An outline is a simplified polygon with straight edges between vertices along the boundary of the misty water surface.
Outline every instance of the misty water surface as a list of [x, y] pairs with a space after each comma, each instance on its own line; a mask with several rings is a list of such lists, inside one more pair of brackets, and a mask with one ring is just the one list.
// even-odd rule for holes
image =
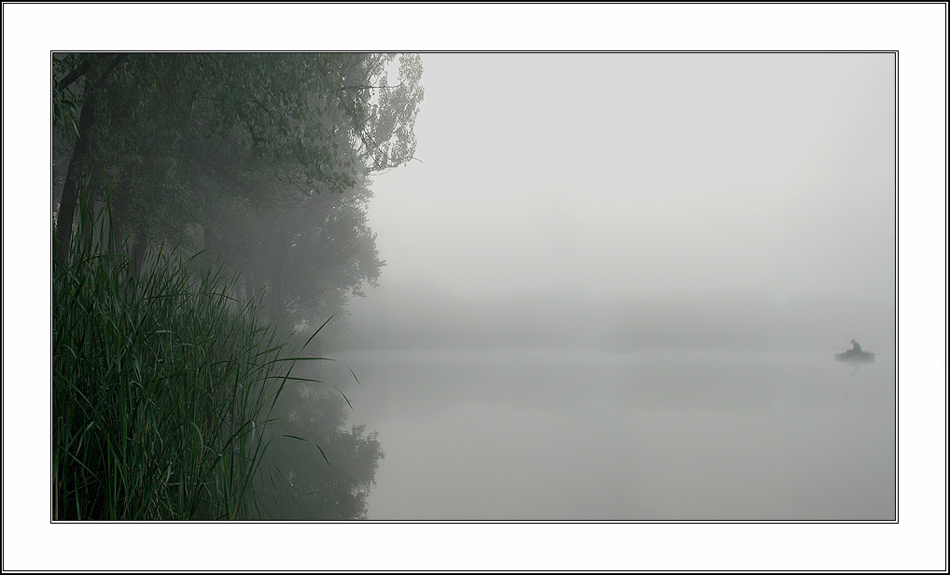
[[893, 357], [880, 353], [876, 363], [856, 368], [833, 361], [830, 353], [792, 352], [661, 352], [623, 353], [548, 351], [376, 351], [339, 354], [363, 382], [345, 389], [355, 407], [350, 420], [378, 429], [385, 452], [368, 509], [372, 520], [895, 520], [895, 398]]
[[[371, 520], [895, 520], [896, 150], [896, 61], [894, 53], [815, 54], [425, 54], [426, 100], [416, 123], [419, 161], [377, 178], [368, 216], [386, 267], [379, 286], [352, 304], [350, 351], [343, 355], [364, 384], [352, 387], [353, 421], [377, 429], [384, 452], [368, 507]], [[833, 353], [854, 337], [879, 358], [857, 372], [833, 360]]]

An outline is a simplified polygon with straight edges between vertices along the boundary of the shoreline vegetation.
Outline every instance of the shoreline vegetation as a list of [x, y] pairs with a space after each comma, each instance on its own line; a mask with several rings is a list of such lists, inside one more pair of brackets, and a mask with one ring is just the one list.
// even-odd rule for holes
[[148, 254], [146, 268], [139, 277], [128, 251], [106, 249], [114, 244], [103, 224], [109, 213], [108, 205], [97, 222], [87, 210], [80, 215], [79, 230], [53, 268], [53, 520], [211, 520], [252, 518], [257, 504], [253, 485], [270, 440], [265, 432], [275, 422], [275, 403], [290, 381], [318, 383], [314, 380], [290, 375], [296, 362], [315, 359], [301, 356], [302, 351], [260, 319], [260, 297], [240, 305], [226, 294], [235, 279], [208, 267], [192, 275], [183, 256], [162, 249]]
[[365, 425], [344, 430], [349, 401], [340, 389], [321, 380], [314, 364], [331, 359], [305, 352], [326, 326], [326, 322], [304, 341], [300, 334], [284, 333], [264, 320], [262, 294], [242, 304], [227, 294], [237, 279], [211, 266], [188, 270], [195, 257], [187, 259], [172, 249], [149, 252], [140, 276], [126, 242], [117, 248], [108, 230], [109, 204], [97, 217], [83, 210], [72, 242], [54, 262], [52, 389], [53, 404], [52, 489], [53, 521], [306, 520], [346, 520], [366, 517], [367, 498], [382, 454], [376, 432], [364, 436]]
[[375, 432], [359, 426], [343, 428], [350, 403], [334, 380], [325, 381], [318, 364], [328, 343], [341, 329], [350, 297], [363, 295], [363, 285], [374, 286], [383, 265], [367, 217], [373, 175], [410, 163], [416, 149], [414, 122], [424, 95], [420, 54], [347, 53], [51, 52], [52, 338], [52, 520], [201, 520], [360, 519], [366, 516], [366, 494], [382, 454]]

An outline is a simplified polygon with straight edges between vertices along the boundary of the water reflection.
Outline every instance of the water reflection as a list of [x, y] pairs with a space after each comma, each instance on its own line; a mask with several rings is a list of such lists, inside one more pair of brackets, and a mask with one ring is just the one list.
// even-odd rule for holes
[[369, 519], [426, 520], [887, 520], [895, 519], [895, 397], [893, 365], [881, 360], [856, 374], [822, 355], [797, 353], [652, 353], [629, 354], [531, 352], [353, 352], [340, 357], [358, 372], [362, 385], [347, 389], [355, 408], [351, 419], [377, 430], [386, 454], [377, 474], [377, 486], [369, 500]]
[[368, 431], [365, 425], [347, 426], [349, 411], [345, 396], [335, 391], [304, 381], [295, 386], [292, 381], [283, 391], [277, 401], [272, 415], [274, 419], [266, 429], [265, 439], [268, 446], [257, 472], [253, 486], [258, 498], [253, 517], [259, 520], [353, 520], [366, 518], [368, 496], [373, 486], [379, 461], [383, 456], [376, 431]]

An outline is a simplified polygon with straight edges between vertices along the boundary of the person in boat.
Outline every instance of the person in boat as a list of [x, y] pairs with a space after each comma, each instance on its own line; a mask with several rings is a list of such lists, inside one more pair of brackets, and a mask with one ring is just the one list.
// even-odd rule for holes
[[849, 342], [852, 344], [852, 348], [847, 352], [850, 354], [855, 354], [855, 355], [863, 353], [862, 349], [860, 345], [856, 340], [853, 339]]

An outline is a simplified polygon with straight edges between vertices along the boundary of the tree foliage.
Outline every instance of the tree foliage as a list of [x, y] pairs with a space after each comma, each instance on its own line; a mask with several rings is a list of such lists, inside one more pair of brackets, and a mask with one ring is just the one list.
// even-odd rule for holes
[[[150, 272], [145, 257], [150, 245], [157, 252], [174, 248], [200, 268], [212, 263], [239, 277], [222, 296], [241, 309], [262, 295], [272, 328], [308, 325], [311, 331], [333, 314], [344, 315], [347, 298], [376, 283], [383, 265], [366, 218], [372, 175], [410, 162], [415, 151], [414, 123], [423, 97], [421, 57], [411, 54], [324, 53], [64, 53], [51, 56], [52, 85], [54, 258], [61, 269], [68, 260], [72, 241], [94, 231], [78, 224], [76, 214], [93, 214], [98, 202], [109, 201], [111, 246], [100, 248], [132, 253], [131, 278]], [[270, 460], [279, 466], [269, 477], [306, 502], [299, 512], [309, 518], [355, 518], [365, 515], [366, 497], [381, 453], [375, 432], [367, 434], [362, 427], [343, 430], [343, 408], [338, 396], [306, 392], [283, 406], [280, 441], [292, 436], [302, 439], [275, 449]], [[286, 516], [288, 502], [274, 500], [273, 514]]]
[[[338, 307], [365, 282], [374, 283], [381, 266], [365, 216], [371, 175], [409, 162], [415, 150], [414, 123], [423, 96], [420, 55], [371, 54], [258, 53], [104, 54], [54, 54], [53, 65], [53, 125], [63, 152], [54, 167], [63, 183], [54, 196], [60, 244], [70, 235], [78, 187], [82, 184], [86, 197], [101, 197], [111, 188], [114, 219], [121, 236], [135, 236], [135, 252], [140, 256], [149, 242], [183, 246], [194, 251], [206, 249], [206, 259], [218, 260], [246, 277], [239, 290], [246, 297], [266, 287], [271, 320], [297, 324], [334, 301]], [[387, 70], [398, 59], [398, 82], [390, 85]]]

